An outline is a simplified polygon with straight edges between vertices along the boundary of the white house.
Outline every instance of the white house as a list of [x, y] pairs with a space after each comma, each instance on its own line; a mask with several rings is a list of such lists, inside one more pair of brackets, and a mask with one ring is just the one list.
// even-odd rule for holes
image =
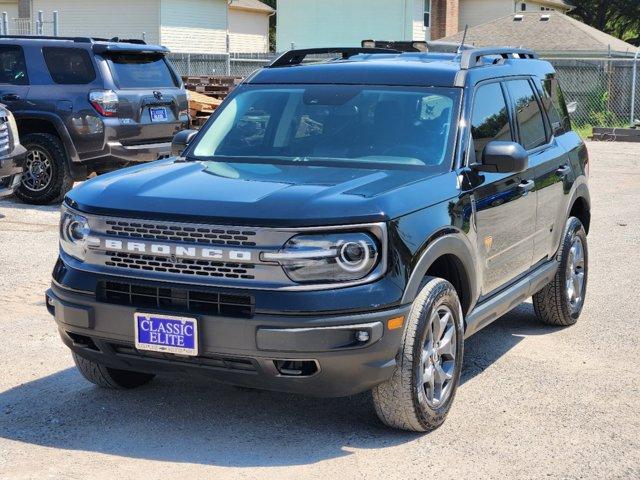
[[291, 0], [278, 0], [277, 33], [277, 50], [286, 50], [294, 46], [299, 49], [326, 46], [358, 46], [363, 39], [392, 40], [435, 40], [455, 33], [466, 25], [473, 26], [520, 10], [531, 11], [551, 9], [566, 13], [571, 7], [562, 0]]
[[[230, 51], [235, 52], [267, 52], [269, 47], [269, 17], [274, 13], [273, 9], [257, 0], [232, 0], [228, 6], [227, 0], [110, 0], [103, 1], [91, 0], [0, 0], [0, 11], [7, 11], [9, 18], [9, 33], [27, 33], [22, 31], [26, 28], [34, 32], [38, 11], [43, 11], [45, 21], [52, 21], [54, 9], [59, 12], [59, 36], [77, 36], [135, 38], [145, 38], [148, 43], [161, 43], [177, 53], [225, 53], [227, 25], [230, 33]], [[44, 34], [52, 34], [51, 25], [45, 24]]]

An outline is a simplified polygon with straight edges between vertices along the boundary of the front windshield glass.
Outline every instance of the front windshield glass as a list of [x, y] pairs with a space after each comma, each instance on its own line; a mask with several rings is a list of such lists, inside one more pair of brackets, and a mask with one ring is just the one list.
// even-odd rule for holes
[[285, 87], [247, 86], [241, 88], [216, 117], [190, 152], [190, 156], [200, 159], [226, 161], [236, 160], [323, 163], [370, 166], [379, 164], [440, 170], [449, 169], [459, 94], [456, 89], [440, 88], [410, 88], [337, 85], [314, 85]]

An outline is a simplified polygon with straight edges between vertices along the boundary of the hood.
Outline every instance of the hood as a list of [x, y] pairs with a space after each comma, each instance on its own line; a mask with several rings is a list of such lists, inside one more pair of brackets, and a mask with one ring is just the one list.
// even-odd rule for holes
[[[242, 163], [229, 163], [167, 159], [106, 174], [87, 181], [69, 193], [68, 201], [81, 211], [104, 215], [213, 223], [293, 227], [331, 225], [386, 221], [451, 197], [434, 185], [443, 185], [440, 181], [426, 183], [429, 176], [428, 172], [413, 170], [349, 168], [325, 166]], [[445, 183], [455, 186], [455, 177]]]

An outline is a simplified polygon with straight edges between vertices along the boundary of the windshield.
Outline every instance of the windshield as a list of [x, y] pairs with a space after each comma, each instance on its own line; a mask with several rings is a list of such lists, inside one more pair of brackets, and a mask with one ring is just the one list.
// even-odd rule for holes
[[112, 72], [119, 88], [167, 88], [176, 87], [177, 83], [163, 55], [159, 54], [125, 53], [111, 53], [107, 58]]
[[216, 116], [190, 152], [190, 156], [200, 159], [228, 161], [230, 157], [258, 162], [271, 160], [292, 162], [361, 164], [367, 166], [382, 164], [397, 166], [448, 170], [451, 165], [450, 154], [458, 103], [459, 90], [446, 88], [410, 88], [339, 85], [315, 85], [284, 87], [262, 86], [243, 86]]

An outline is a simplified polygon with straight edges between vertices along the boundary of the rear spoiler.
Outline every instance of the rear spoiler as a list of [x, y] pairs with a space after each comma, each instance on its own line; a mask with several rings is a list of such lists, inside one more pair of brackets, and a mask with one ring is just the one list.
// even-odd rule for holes
[[148, 45], [140, 43], [93, 43], [92, 48], [93, 52], [97, 54], [114, 53], [138, 53], [143, 54], [147, 53], [166, 54], [170, 52], [169, 48], [159, 45]]

